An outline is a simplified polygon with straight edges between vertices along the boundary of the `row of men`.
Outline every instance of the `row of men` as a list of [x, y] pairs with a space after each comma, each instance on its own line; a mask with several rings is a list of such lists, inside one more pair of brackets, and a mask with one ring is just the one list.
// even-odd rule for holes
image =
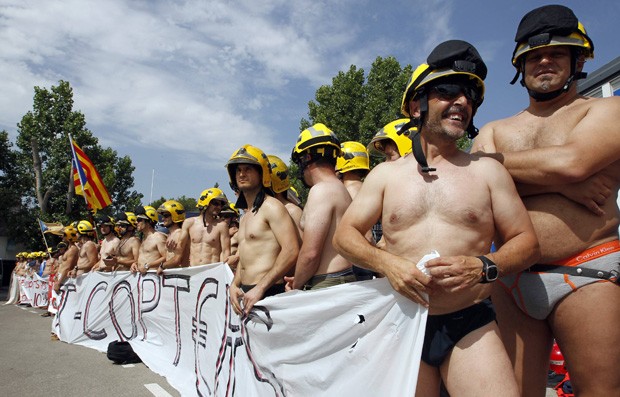
[[[615, 370], [620, 354], [620, 291], [617, 286], [620, 252], [618, 233], [620, 218], [614, 199], [620, 185], [620, 142], [614, 117], [620, 109], [619, 98], [593, 99], [579, 96], [576, 85], [586, 59], [593, 57], [593, 43], [572, 11], [564, 6], [543, 6], [525, 15], [518, 28], [513, 63], [530, 98], [528, 108], [513, 117], [488, 124], [478, 133], [472, 120], [484, 97], [487, 67], [474, 46], [458, 39], [440, 43], [414, 71], [403, 95], [401, 111], [408, 120], [391, 126], [410, 140], [412, 153], [378, 165], [350, 192], [334, 171], [343, 149], [336, 135], [321, 123], [302, 131], [290, 156], [299, 168], [300, 178], [310, 189], [303, 211], [273, 189], [272, 177], [278, 173], [262, 150], [247, 144], [235, 151], [226, 165], [237, 196], [236, 208], [243, 210], [237, 235], [238, 251], [233, 255], [218, 255], [212, 262], [223, 260], [237, 268], [229, 293], [235, 312], [246, 316], [258, 299], [292, 289], [315, 289], [356, 280], [352, 263], [386, 277], [396, 291], [429, 309], [416, 395], [437, 397], [442, 382], [451, 395], [503, 396], [544, 396], [549, 356], [554, 335], [563, 352], [577, 394], [587, 396], [620, 395], [620, 383]], [[134, 272], [168, 266], [167, 259], [139, 259]], [[171, 231], [164, 246], [171, 250], [180, 249], [188, 238], [181, 232]], [[455, 142], [466, 134], [475, 139], [471, 154], [459, 150]], [[387, 139], [376, 139], [370, 148], [387, 151], [399, 145]], [[381, 220], [384, 241], [376, 245], [369, 232]], [[429, 253], [432, 257], [421, 270], [415, 265]], [[136, 214], [146, 228], [149, 215]], [[218, 226], [196, 218], [203, 228]]]
[[[268, 160], [261, 150], [248, 144], [236, 151], [227, 164], [232, 185], [239, 191], [238, 208], [247, 209], [239, 224], [240, 262], [230, 292], [236, 312], [246, 314], [258, 299], [288, 289], [310, 289], [354, 280], [351, 263], [385, 276], [395, 290], [429, 309], [416, 395], [437, 396], [442, 382], [452, 395], [502, 396], [544, 396], [552, 341], [554, 336], [565, 356], [577, 396], [619, 395], [620, 385], [616, 365], [620, 357], [620, 243], [617, 236], [620, 217], [616, 202], [620, 181], [620, 141], [616, 119], [620, 106], [620, 98], [591, 99], [578, 95], [577, 86], [586, 59], [593, 57], [594, 43], [570, 8], [553, 4], [526, 13], [518, 27], [512, 63], [529, 95], [529, 108], [512, 117], [490, 123], [478, 131], [472, 119], [484, 99], [487, 67], [476, 49], [465, 41], [451, 40], [438, 45], [414, 71], [403, 95], [401, 111], [409, 120], [397, 131], [411, 140], [412, 154], [378, 165], [365, 178], [358, 192], [351, 195], [333, 173], [341, 147], [336, 135], [320, 123], [301, 132], [291, 156], [300, 171], [300, 179], [311, 189], [300, 222], [301, 237], [297, 245], [294, 222], [287, 220], [285, 207], [269, 195]], [[378, 246], [368, 237], [370, 228], [381, 219], [384, 243]], [[466, 134], [475, 141], [470, 153], [459, 150], [455, 142]], [[415, 265], [428, 254], [432, 257], [421, 270]], [[387, 142], [374, 142], [377, 150]]]
[[53, 248], [48, 248], [47, 252], [43, 251], [23, 252], [16, 254], [16, 263], [13, 272], [18, 276], [32, 276], [37, 273], [40, 277], [45, 277], [49, 275], [53, 269], [47, 266], [47, 258], [52, 256], [57, 251]]
[[[236, 249], [234, 238], [238, 225], [238, 211], [230, 204], [221, 190], [216, 188], [204, 190], [197, 204], [201, 214], [197, 217], [186, 219], [185, 210], [182, 204], [173, 200], [166, 201], [157, 210], [151, 206], [137, 207], [134, 212], [123, 212], [115, 218], [103, 215], [98, 215], [95, 224], [99, 231], [99, 236], [90, 221], [82, 220], [64, 228], [63, 233], [63, 241], [58, 246], [60, 261], [57, 281], [54, 288], [58, 291], [63, 282], [69, 277], [76, 277], [91, 271], [123, 271], [140, 272], [155, 271], [160, 275], [164, 269], [224, 261], [231, 255], [231, 239], [233, 240], [232, 249]], [[159, 221], [160, 216], [162, 221], [160, 226]]]

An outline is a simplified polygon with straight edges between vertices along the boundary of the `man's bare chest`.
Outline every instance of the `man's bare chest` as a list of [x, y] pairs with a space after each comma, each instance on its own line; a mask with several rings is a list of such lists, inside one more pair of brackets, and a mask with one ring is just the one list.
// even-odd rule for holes
[[524, 113], [510, 120], [497, 128], [494, 133], [496, 150], [500, 152], [507, 152], [527, 150], [544, 147], [565, 145], [568, 141], [573, 138], [573, 132], [575, 127], [582, 118], [579, 111], [571, 112], [568, 108], [546, 117], [537, 117], [533, 115]]

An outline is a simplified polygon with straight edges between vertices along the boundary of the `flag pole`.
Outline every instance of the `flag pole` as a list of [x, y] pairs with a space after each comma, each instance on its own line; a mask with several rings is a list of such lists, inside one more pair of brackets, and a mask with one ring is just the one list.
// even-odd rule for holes
[[151, 189], [150, 192], [150, 200], [149, 204], [152, 204], [153, 191], [154, 179], [154, 171], [155, 171], [153, 168], [152, 173]]
[[[95, 221], [92, 212], [88, 210], [89, 204], [86, 195], [86, 190], [84, 186], [84, 182], [78, 173], [78, 179], [80, 180], [80, 184], [82, 188], [83, 195], [87, 208], [89, 215], [89, 219], [92, 225], [94, 230], [97, 243], [99, 242], [99, 238]], [[73, 139], [70, 133], [68, 133], [72, 155], [72, 178], [73, 176], [73, 168], [77, 169], [78, 165], [78, 161], [77, 157], [73, 143]]]
[[[73, 176], [73, 168], [77, 169], [77, 157], [73, 144], [73, 139], [70, 133], [68, 133], [72, 155], [72, 178]], [[88, 209], [88, 201], [86, 197], [86, 191], [84, 186], [84, 182], [81, 177], [82, 176], [79, 176], [80, 184], [82, 188], [84, 199]]]
[[43, 227], [42, 229], [43, 223], [39, 218], [37, 218], [42, 235], [46, 249], [46, 253], [49, 259], [50, 257], [51, 259], [51, 255], [49, 251], [49, 247], [45, 237], [44, 234]]

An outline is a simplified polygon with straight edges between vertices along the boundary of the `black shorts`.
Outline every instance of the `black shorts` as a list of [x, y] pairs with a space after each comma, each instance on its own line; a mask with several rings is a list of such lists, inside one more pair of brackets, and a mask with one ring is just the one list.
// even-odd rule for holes
[[[264, 298], [275, 295], [285, 292], [285, 284], [283, 283], [277, 283], [279, 284], [275, 284], [265, 291], [265, 293], [263, 297]], [[256, 286], [257, 285], [243, 285], [243, 284], [239, 287], [241, 288], [243, 292], [247, 292]]]
[[440, 315], [429, 315], [427, 321], [422, 356], [422, 360], [427, 364], [436, 367], [440, 366], [456, 344], [464, 337], [471, 332], [495, 320], [495, 311], [490, 299], [486, 299], [479, 303], [456, 312]]

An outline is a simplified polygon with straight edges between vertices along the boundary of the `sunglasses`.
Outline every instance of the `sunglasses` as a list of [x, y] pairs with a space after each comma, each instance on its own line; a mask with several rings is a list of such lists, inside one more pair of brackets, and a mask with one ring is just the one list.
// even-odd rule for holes
[[142, 222], [146, 222], [146, 219], [140, 218], [138, 218], [137, 221], [138, 223]]
[[463, 95], [474, 103], [479, 103], [481, 96], [478, 88], [470, 85], [456, 84], [444, 83], [446, 84], [438, 84], [430, 88], [430, 91], [436, 93], [439, 98], [443, 100], [451, 100], [455, 99], [461, 95]]
[[162, 218], [166, 218], [171, 217], [171, 214], [169, 213], [160, 213], [160, 214]]

